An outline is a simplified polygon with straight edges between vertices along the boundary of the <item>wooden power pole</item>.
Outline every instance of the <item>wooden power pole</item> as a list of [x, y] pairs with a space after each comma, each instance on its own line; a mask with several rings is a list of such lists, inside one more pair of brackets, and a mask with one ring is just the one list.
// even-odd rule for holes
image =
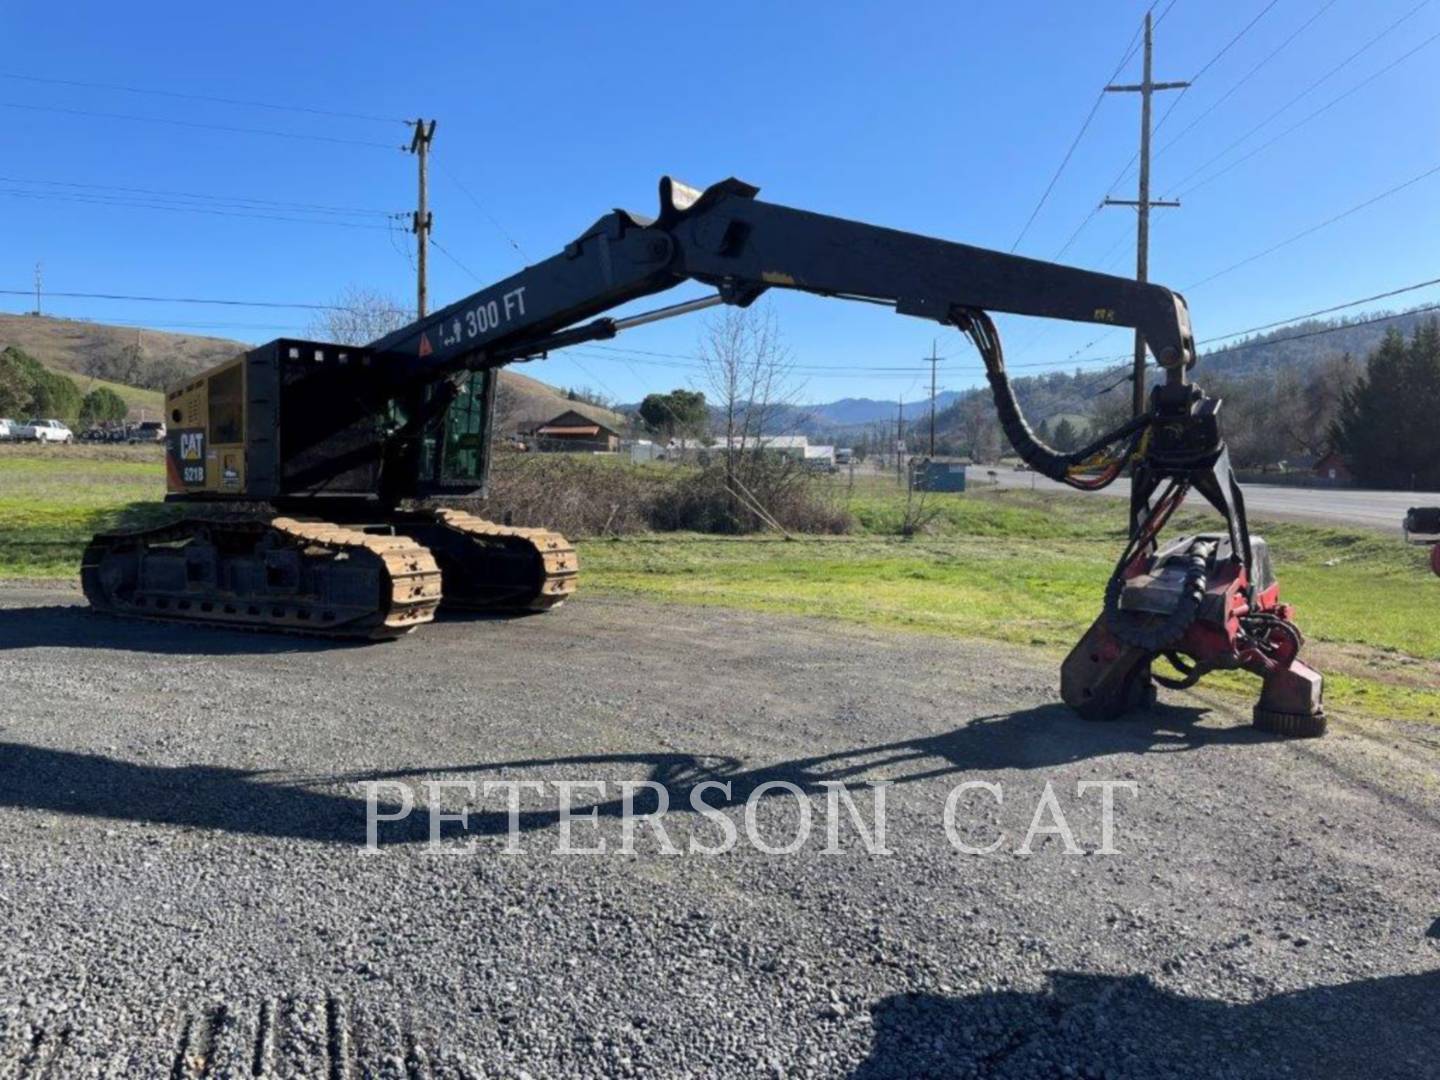
[[936, 380], [938, 360], [936, 340], [932, 339], [932, 353], [930, 358], [931, 372], [931, 383], [928, 455], [933, 462], [935, 455], [937, 392], [937, 385]]
[[428, 296], [427, 265], [429, 236], [434, 218], [428, 208], [428, 153], [437, 122], [432, 119], [427, 123], [422, 117], [411, 123], [414, 129], [409, 150], [418, 157], [418, 206], [412, 220], [412, 231], [417, 235], [417, 318], [422, 318], [427, 314]]
[[[1187, 88], [1190, 84], [1182, 81], [1155, 83], [1152, 78], [1152, 16], [1148, 11], [1145, 15], [1142, 82], [1138, 84], [1110, 85], [1104, 88], [1108, 92], [1138, 92], [1141, 96], [1141, 117], [1138, 196], [1136, 200], [1122, 200], [1106, 197], [1104, 205], [1134, 206], [1138, 212], [1136, 277], [1141, 284], [1148, 281], [1149, 212], [1152, 207], [1178, 207], [1180, 202], [1171, 200], [1151, 201], [1150, 196], [1150, 177], [1152, 96], [1155, 91]], [[1137, 416], [1146, 411], [1145, 367], [1146, 345], [1138, 328], [1135, 333], [1133, 381], [1133, 414]]]
[[904, 431], [903, 408], [903, 395], [901, 395], [897, 403], [897, 418], [895, 447], [897, 483], [903, 484]]

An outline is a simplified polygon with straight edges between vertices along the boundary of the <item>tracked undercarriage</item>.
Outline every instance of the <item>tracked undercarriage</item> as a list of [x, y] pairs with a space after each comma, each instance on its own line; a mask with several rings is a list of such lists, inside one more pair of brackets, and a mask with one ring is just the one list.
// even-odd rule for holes
[[97, 611], [171, 621], [283, 631], [330, 637], [380, 640], [398, 637], [431, 620], [439, 607], [506, 612], [539, 611], [559, 606], [574, 590], [578, 565], [573, 547], [555, 532], [502, 526], [460, 511], [438, 510], [393, 515], [384, 523], [336, 523], [274, 514], [194, 513], [164, 526], [96, 535], [84, 555], [81, 572], [84, 594]]

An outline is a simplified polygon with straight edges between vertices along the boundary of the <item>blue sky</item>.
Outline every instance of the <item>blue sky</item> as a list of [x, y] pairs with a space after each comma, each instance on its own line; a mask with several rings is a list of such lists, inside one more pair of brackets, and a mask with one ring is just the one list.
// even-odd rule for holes
[[[466, 268], [438, 253], [430, 265], [433, 302], [446, 303], [555, 251], [611, 206], [654, 212], [656, 179], [666, 171], [699, 185], [734, 174], [762, 187], [761, 198], [992, 247], [1011, 248], [1149, 5], [1141, 2], [824, 3], [685, 5], [296, 4], [146, 5], [9, 3], [0, 14], [1, 60], [0, 289], [28, 289], [40, 259], [47, 290], [324, 303], [354, 283], [412, 302], [411, 237], [383, 215], [414, 206], [415, 169], [400, 116], [438, 116], [432, 196], [436, 240]], [[1182, 197], [1183, 208], [1154, 211], [1151, 278], [1187, 292], [1199, 339], [1439, 276], [1440, 172], [1208, 282], [1203, 280], [1440, 165], [1440, 40], [1440, 3], [1417, 0], [1159, 0], [1155, 78], [1197, 80], [1157, 131], [1153, 195]], [[807, 368], [805, 398], [923, 396], [927, 379], [910, 369], [940, 336], [942, 387], [977, 385], [980, 367], [956, 333], [867, 306], [776, 294], [771, 302], [797, 363]], [[1134, 198], [1134, 170], [1111, 187], [1137, 147], [1138, 96], [1108, 94], [1018, 250], [1052, 259], [1105, 194]], [[526, 369], [551, 383], [591, 386], [623, 400], [690, 382], [702, 315], [641, 328], [614, 344], [632, 351], [562, 355]], [[306, 329], [302, 310], [48, 298], [46, 311], [260, 341]], [[1029, 373], [1128, 352], [1126, 332], [1005, 319], [1010, 361]], [[1112, 207], [1090, 217], [1062, 260], [1119, 273], [1133, 273], [1134, 211]], [[20, 75], [359, 114], [366, 119], [16, 79]], [[1297, 123], [1298, 128], [1206, 183], [1207, 178]], [[350, 142], [196, 127], [253, 128]], [[1440, 301], [1440, 286], [1395, 303]], [[1, 296], [3, 310], [27, 310], [26, 297]], [[1157, 121], [1178, 95], [1157, 95]], [[1138, 53], [1119, 78], [1138, 79]]]

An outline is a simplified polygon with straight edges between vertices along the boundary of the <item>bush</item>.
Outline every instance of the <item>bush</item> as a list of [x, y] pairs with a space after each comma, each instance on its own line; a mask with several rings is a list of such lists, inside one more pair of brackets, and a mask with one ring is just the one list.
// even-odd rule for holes
[[46, 370], [37, 360], [16, 347], [6, 347], [0, 354], [0, 401], [5, 415], [28, 416], [60, 419], [67, 422], [74, 422], [80, 414], [81, 394], [75, 383], [66, 376]]
[[[570, 537], [622, 535], [648, 531], [689, 531], [734, 534], [762, 531], [768, 527], [745, 503], [745, 499], [727, 489], [725, 466], [639, 465], [612, 459], [578, 455], [500, 453], [493, 462], [489, 498], [475, 501], [474, 512], [515, 525], [552, 528]], [[850, 515], [827, 496], [827, 486], [794, 464], [769, 462], [742, 473], [744, 487], [788, 532], [843, 533], [852, 526]]]
[[81, 424], [86, 426], [120, 421], [125, 419], [128, 413], [128, 406], [120, 396], [107, 387], [98, 387], [86, 393], [81, 403], [79, 417]]
[[679, 530], [727, 534], [740, 534], [763, 531], [770, 526], [750, 505], [755, 503], [788, 532], [837, 534], [848, 532], [853, 524], [850, 514], [828, 497], [828, 485], [789, 459], [752, 456], [736, 464], [731, 483], [723, 459], [693, 471], [686, 482], [676, 484], [668, 499], [654, 507], [651, 526], [658, 530]]

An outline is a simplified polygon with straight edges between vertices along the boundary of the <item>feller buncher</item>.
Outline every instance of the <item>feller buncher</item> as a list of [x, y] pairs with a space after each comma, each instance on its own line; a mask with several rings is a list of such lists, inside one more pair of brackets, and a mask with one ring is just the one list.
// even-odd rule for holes
[[[504, 527], [456, 509], [453, 499], [486, 494], [497, 371], [503, 366], [716, 304], [749, 305], [770, 288], [866, 302], [960, 329], [983, 357], [1001, 425], [1014, 448], [1036, 472], [1079, 490], [1099, 490], [1128, 470], [1131, 482], [1129, 539], [1104, 592], [1102, 613], [1062, 665], [1062, 698], [1085, 717], [1111, 717], [1153, 702], [1156, 683], [1187, 687], [1212, 669], [1245, 668], [1264, 679], [1253, 721], [1262, 729], [1311, 736], [1324, 731], [1320, 676], [1297, 659], [1302, 638], [1278, 592], [1265, 542], [1248, 531], [1243, 498], [1218, 427], [1219, 403], [1187, 379], [1196, 358], [1186, 303], [1164, 287], [767, 203], [751, 185], [732, 178], [701, 191], [665, 178], [655, 220], [619, 210], [605, 215], [558, 254], [361, 348], [285, 339], [255, 349], [166, 392], [168, 500], [187, 505], [182, 519], [157, 528], [99, 534], [83, 556], [83, 589], [96, 610], [124, 615], [345, 637], [393, 638], [429, 621], [441, 606], [521, 611], [554, 608], [573, 593], [578, 572], [573, 547], [553, 531]], [[1138, 328], [1165, 377], [1151, 392], [1148, 412], [1069, 454], [1037, 440], [1016, 404], [991, 311]], [[1220, 512], [1224, 529], [1159, 545], [1159, 532], [1192, 488]], [[623, 319], [603, 312], [687, 282], [703, 283], [713, 294]], [[1161, 655], [1180, 673], [1176, 678], [1151, 672]]]

